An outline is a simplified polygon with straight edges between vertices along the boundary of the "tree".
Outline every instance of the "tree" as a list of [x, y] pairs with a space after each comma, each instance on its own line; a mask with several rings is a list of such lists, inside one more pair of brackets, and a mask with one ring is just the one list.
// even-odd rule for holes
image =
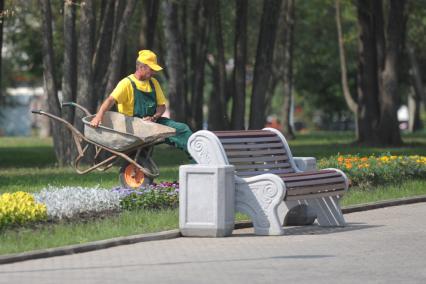
[[3, 79], [2, 72], [2, 57], [1, 52], [3, 45], [3, 30], [4, 12], [4, 0], [0, 0], [0, 14], [1, 12], [0, 19], [0, 104], [1, 104], [3, 96], [2, 85], [2, 77]]
[[191, 67], [188, 71], [189, 83], [191, 94], [190, 112], [190, 125], [195, 131], [203, 128], [203, 107], [204, 99], [203, 97], [205, 81], [205, 67], [208, 43], [208, 37], [210, 32], [209, 25], [211, 14], [208, 10], [206, 0], [199, 0], [193, 7], [191, 13], [192, 17], [191, 26], [192, 30], [190, 42], [190, 55]]
[[[97, 100], [94, 91], [94, 77], [92, 63], [94, 53], [95, 31], [95, 18], [93, 0], [85, 0], [85, 5], [82, 6], [80, 12], [80, 30], [78, 44], [78, 85], [76, 103], [84, 107], [92, 113], [96, 112], [96, 104]], [[83, 124], [81, 120], [81, 115], [75, 115], [75, 119], [74, 124], [79, 130], [83, 130]]]
[[233, 78], [233, 97], [232, 120], [232, 129], [245, 129], [245, 116], [246, 84], [246, 72], [247, 50], [247, 24], [248, 2], [247, 0], [236, 0], [236, 17], [235, 38], [234, 53], [235, 63]]
[[360, 27], [359, 62], [358, 110], [359, 142], [367, 144], [390, 145], [397, 145], [402, 143], [397, 116], [397, 108], [399, 104], [398, 89], [398, 79], [399, 59], [402, 53], [402, 44], [404, 36], [406, 19], [404, 0], [389, 0], [388, 24], [385, 32], [384, 26], [383, 5], [382, 1], [376, 1], [358, 0], [358, 19]]
[[183, 49], [182, 36], [178, 20], [178, 6], [174, 1], [166, 0], [162, 4], [162, 8], [164, 15], [164, 32], [166, 40], [166, 48], [167, 52], [166, 57], [166, 64], [169, 76], [168, 89], [170, 104], [170, 114], [173, 119], [181, 121], [185, 121], [187, 112], [185, 95], [186, 93], [184, 86], [185, 78], [184, 69], [185, 59], [183, 55]]
[[271, 68], [278, 20], [280, 8], [282, 0], [264, 0], [263, 10], [258, 41], [256, 57], [256, 61], [254, 69], [253, 82], [253, 87], [251, 99], [249, 129], [256, 129], [263, 128], [265, 121], [265, 95], [267, 91], [271, 72]]
[[114, 21], [110, 20], [113, 19], [114, 15], [115, 8], [114, 1], [107, 1], [107, 3], [103, 10], [103, 14], [101, 12], [99, 33], [92, 61], [94, 81], [94, 87], [95, 97], [97, 98], [97, 102], [101, 102], [103, 100], [105, 91], [106, 83], [105, 78], [106, 78], [109, 61], [105, 59], [110, 57], [111, 48], [112, 44], [112, 38], [114, 27]]
[[[55, 78], [55, 72], [54, 59], [52, 29], [52, 18], [50, 0], [39, 0], [42, 12], [42, 24], [43, 36], [42, 40], [43, 50], [44, 84], [44, 88], [48, 98], [49, 112], [57, 116], [61, 116], [61, 115], [57, 93], [57, 84]], [[52, 123], [52, 131], [54, 143], [54, 149], [59, 165], [64, 165], [64, 162], [62, 158], [62, 150], [61, 148], [62, 144], [61, 127], [56, 123]]]
[[295, 10], [295, 0], [286, 0], [284, 7], [284, 25], [282, 38], [284, 42], [284, 49], [283, 47], [284, 59], [282, 64], [283, 66], [283, 82], [284, 88], [283, 92], [284, 100], [282, 108], [282, 119], [283, 131], [285, 135], [288, 139], [294, 138], [295, 135], [291, 121], [293, 100], [293, 54], [294, 32]]
[[[135, 7], [136, 0], [130, 0], [126, 1], [118, 0], [115, 11], [116, 15], [114, 20], [115, 28], [113, 33], [112, 48], [111, 53], [109, 58], [109, 62], [106, 75], [105, 76], [105, 81], [106, 88], [103, 97], [104, 98], [110, 94], [115, 86], [118, 82], [120, 78], [120, 67], [123, 59], [123, 55], [125, 43], [126, 31], [128, 26]], [[124, 12], [120, 13], [122, 9], [120, 6], [125, 4]]]
[[139, 46], [143, 49], [152, 49], [154, 45], [154, 41], [155, 37], [156, 27], [160, 3], [160, 1], [156, 0], [145, 0], [143, 6], [143, 11], [141, 19], [141, 25], [139, 37]]
[[423, 127], [420, 117], [420, 111], [421, 101], [426, 102], [426, 94], [424, 90], [423, 85], [420, 68], [419, 68], [414, 49], [411, 45], [408, 45], [407, 50], [410, 63], [411, 66], [410, 71], [413, 92], [409, 96], [408, 104], [409, 112], [409, 131], [412, 132], [422, 129]]
[[356, 117], [357, 111], [357, 102], [353, 98], [350, 91], [348, 79], [347, 68], [346, 58], [345, 54], [344, 41], [342, 29], [340, 10], [340, 0], [335, 0], [336, 18], [336, 22], [338, 38], [339, 55], [341, 72], [341, 76], [342, 88], [345, 101], [348, 107]]
[[[63, 24], [64, 38], [64, 48], [62, 80], [62, 102], [74, 102], [76, 98], [76, 91], [77, 79], [76, 72], [77, 74], [76, 37], [75, 27], [76, 23], [76, 5], [71, 1], [64, 1], [64, 20]], [[61, 159], [66, 164], [70, 163], [74, 155], [72, 147], [73, 145], [71, 134], [66, 128], [62, 128], [62, 148]], [[72, 124], [74, 120], [74, 109], [70, 108], [63, 108], [61, 111], [62, 118], [71, 123]]]
[[220, 2], [217, 0], [209, 1], [212, 15], [212, 29], [214, 33], [214, 39], [215, 55], [210, 57], [210, 65], [212, 68], [214, 89], [210, 95], [209, 106], [209, 118], [208, 116], [209, 129], [214, 130], [225, 130], [229, 128], [229, 120], [226, 109], [227, 95], [227, 84], [226, 71], [225, 50], [222, 29], [222, 20]]

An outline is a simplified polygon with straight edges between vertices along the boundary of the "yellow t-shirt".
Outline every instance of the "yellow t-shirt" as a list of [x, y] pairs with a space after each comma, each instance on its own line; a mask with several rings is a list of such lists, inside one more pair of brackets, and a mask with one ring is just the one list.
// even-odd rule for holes
[[[127, 77], [119, 82], [111, 94], [111, 95], [115, 100], [117, 104], [119, 112], [129, 116], [133, 116], [134, 110], [134, 97], [133, 88], [131, 83]], [[166, 105], [166, 100], [164, 94], [158, 81], [154, 78], [151, 78], [155, 89], [156, 95], [157, 105]], [[146, 92], [151, 92], [152, 90], [148, 80], [140, 81], [133, 75], [128, 75], [135, 84], [137, 89]]]

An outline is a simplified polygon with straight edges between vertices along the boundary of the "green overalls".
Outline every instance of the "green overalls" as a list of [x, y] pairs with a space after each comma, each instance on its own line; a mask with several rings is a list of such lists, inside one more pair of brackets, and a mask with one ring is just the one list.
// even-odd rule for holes
[[[132, 85], [133, 89], [134, 97], [134, 112], [133, 116], [142, 118], [146, 116], [152, 116], [156, 113], [157, 104], [155, 88], [151, 80], [148, 81], [151, 87], [152, 92], [144, 92], [136, 88], [135, 83], [128, 77]], [[171, 127], [176, 130], [176, 135], [165, 139], [165, 142], [170, 145], [174, 146], [187, 152], [187, 142], [192, 133], [190, 129], [186, 124], [177, 122], [169, 118], [161, 117], [155, 122], [157, 123]]]

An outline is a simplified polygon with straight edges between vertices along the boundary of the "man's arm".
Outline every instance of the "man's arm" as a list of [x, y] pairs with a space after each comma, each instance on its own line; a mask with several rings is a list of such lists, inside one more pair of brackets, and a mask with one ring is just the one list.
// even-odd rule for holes
[[110, 110], [111, 108], [115, 103], [115, 99], [111, 96], [109, 96], [102, 104], [99, 110], [93, 119], [91, 120], [90, 125], [94, 127], [98, 127], [101, 122], [104, 115], [106, 111]]

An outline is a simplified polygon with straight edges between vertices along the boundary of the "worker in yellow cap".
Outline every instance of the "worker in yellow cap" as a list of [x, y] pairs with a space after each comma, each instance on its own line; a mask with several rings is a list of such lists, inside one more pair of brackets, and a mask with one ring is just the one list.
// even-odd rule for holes
[[102, 104], [98, 112], [92, 120], [90, 124], [97, 128], [101, 122], [105, 112], [109, 110], [116, 103], [119, 112], [129, 116], [135, 116], [147, 120], [171, 127], [176, 129], [176, 135], [166, 139], [166, 143], [173, 145], [187, 152], [187, 141], [192, 132], [186, 124], [177, 122], [162, 116], [166, 110], [166, 100], [160, 85], [158, 81], [152, 76], [158, 71], [163, 69], [157, 62], [157, 57], [155, 53], [149, 50], [140, 50], [138, 56], [136, 63], [136, 69], [134, 73], [121, 80], [111, 94]]

